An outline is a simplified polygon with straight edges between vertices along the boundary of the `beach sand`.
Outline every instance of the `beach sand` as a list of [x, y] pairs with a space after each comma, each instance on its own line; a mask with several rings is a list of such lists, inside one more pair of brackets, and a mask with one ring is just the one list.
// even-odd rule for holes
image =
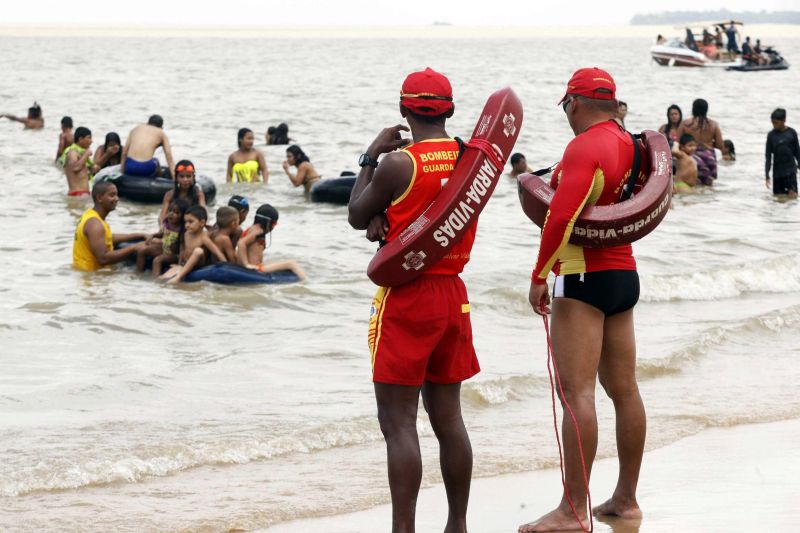
[[[645, 515], [642, 522], [617, 520], [595, 521], [595, 532], [631, 533], [748, 531], [769, 532], [796, 531], [796, 507], [800, 499], [800, 419], [763, 424], [711, 429], [645, 454], [639, 490], [639, 501]], [[560, 495], [560, 475], [557, 469], [473, 480], [469, 514], [469, 531], [477, 533], [514, 532], [520, 524], [534, 519], [555, 506]], [[385, 505], [365, 511], [313, 520], [294, 521], [265, 530], [271, 533], [293, 533], [315, 531], [331, 533], [358, 533], [390, 531], [391, 506]], [[446, 500], [444, 488], [440, 485], [421, 491], [417, 508], [417, 532], [442, 531], [446, 520]], [[601, 503], [613, 492], [617, 470], [616, 458], [596, 462], [592, 478], [593, 504]]]

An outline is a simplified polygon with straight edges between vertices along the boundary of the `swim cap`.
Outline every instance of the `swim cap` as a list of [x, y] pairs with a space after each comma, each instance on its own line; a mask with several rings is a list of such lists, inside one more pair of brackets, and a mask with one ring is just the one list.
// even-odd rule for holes
[[229, 199], [228, 206], [233, 207], [237, 209], [249, 209], [249, 201], [245, 197], [238, 195], [234, 195]]
[[613, 100], [615, 97], [616, 86], [612, 76], [607, 72], [596, 67], [584, 68], [575, 71], [568, 83], [567, 90], [562, 98], [558, 103], [558, 106], [565, 101], [568, 95], [577, 95], [592, 99]]
[[448, 78], [428, 67], [423, 71], [414, 72], [408, 75], [403, 84], [400, 93], [401, 103], [412, 112], [420, 115], [435, 116], [445, 114], [453, 108], [452, 88]]
[[277, 209], [272, 206], [268, 204], [262, 204], [257, 210], [255, 216], [255, 222], [265, 226], [267, 219], [273, 222], [277, 222], [279, 217]]

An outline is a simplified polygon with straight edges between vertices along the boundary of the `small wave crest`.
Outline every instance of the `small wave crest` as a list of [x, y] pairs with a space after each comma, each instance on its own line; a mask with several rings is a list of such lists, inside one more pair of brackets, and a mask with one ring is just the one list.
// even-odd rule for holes
[[462, 390], [462, 401], [473, 407], [483, 407], [503, 404], [513, 400], [529, 397], [535, 394], [540, 394], [544, 390], [549, 391], [549, 381], [545, 378], [528, 375], [521, 375], [467, 383]]

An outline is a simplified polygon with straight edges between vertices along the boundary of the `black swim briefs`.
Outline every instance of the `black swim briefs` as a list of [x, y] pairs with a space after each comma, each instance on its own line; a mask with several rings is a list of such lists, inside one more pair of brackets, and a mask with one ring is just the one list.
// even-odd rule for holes
[[640, 290], [638, 273], [634, 270], [607, 270], [595, 272], [576, 274], [560, 275], [556, 277], [553, 293], [554, 298], [569, 298], [581, 301], [595, 307], [608, 316], [623, 312], [633, 308], [638, 301]]

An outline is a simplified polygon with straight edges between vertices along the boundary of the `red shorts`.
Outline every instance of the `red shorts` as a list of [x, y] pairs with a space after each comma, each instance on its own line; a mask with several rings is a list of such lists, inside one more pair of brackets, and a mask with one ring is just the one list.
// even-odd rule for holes
[[91, 194], [90, 191], [86, 190], [74, 190], [76, 191], [72, 191], [68, 192], [68, 196], [73, 197], [87, 196]]
[[397, 287], [379, 288], [373, 301], [370, 320], [368, 341], [372, 358], [373, 382], [412, 386], [420, 386], [426, 381], [441, 384], [459, 383], [477, 374], [480, 369], [472, 341], [469, 303], [464, 283], [458, 276], [430, 275]]

